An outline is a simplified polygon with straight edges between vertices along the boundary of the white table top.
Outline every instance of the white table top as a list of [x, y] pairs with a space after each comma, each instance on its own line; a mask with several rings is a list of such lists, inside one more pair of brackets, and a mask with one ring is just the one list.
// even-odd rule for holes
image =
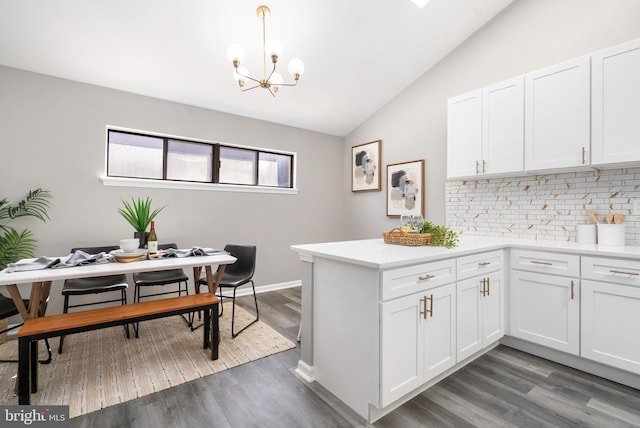
[[56, 269], [48, 268], [38, 270], [8, 273], [4, 270], [0, 271], [0, 285], [18, 284], [69, 279], [140, 272], [172, 269], [225, 264], [233, 264], [238, 259], [226, 254], [207, 256], [193, 256], [178, 258], [162, 258], [123, 263], [115, 262], [100, 264], [94, 264]]
[[547, 241], [520, 239], [513, 239], [486, 237], [461, 238], [458, 246], [450, 249], [443, 247], [419, 246], [414, 247], [398, 245], [385, 244], [383, 239], [375, 239], [294, 245], [290, 248], [303, 256], [314, 256], [359, 265], [382, 270], [415, 264], [499, 249], [513, 248], [548, 251], [565, 252], [581, 255], [588, 255], [608, 257], [619, 257], [640, 260], [640, 246], [622, 246], [618, 247], [581, 244], [563, 241]]

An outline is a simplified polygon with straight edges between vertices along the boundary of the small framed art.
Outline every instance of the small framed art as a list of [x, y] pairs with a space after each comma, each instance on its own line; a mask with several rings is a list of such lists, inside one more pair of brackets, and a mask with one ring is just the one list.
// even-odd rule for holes
[[377, 140], [371, 142], [358, 145], [352, 147], [352, 162], [351, 166], [352, 172], [352, 192], [369, 191], [381, 191], [381, 174], [379, 170], [381, 155], [381, 140]]
[[387, 165], [387, 216], [394, 217], [403, 215], [424, 216], [424, 159], [407, 162]]

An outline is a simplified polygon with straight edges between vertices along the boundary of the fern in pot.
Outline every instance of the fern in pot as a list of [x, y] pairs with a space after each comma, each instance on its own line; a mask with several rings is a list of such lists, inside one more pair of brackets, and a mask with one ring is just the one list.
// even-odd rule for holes
[[131, 203], [122, 199], [123, 207], [118, 209], [118, 211], [123, 217], [134, 229], [134, 237], [140, 239], [140, 243], [139, 248], [143, 248], [146, 246], [148, 233], [147, 230], [151, 222], [166, 206], [161, 207], [159, 208], [151, 209], [151, 200], [149, 196], [144, 200], [138, 197], [137, 199], [132, 198]]

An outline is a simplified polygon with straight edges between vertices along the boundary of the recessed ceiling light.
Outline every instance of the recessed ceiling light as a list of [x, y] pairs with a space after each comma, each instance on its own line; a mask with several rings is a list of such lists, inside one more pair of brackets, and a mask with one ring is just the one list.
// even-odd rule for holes
[[422, 8], [431, 0], [410, 0], [414, 3], [419, 7]]

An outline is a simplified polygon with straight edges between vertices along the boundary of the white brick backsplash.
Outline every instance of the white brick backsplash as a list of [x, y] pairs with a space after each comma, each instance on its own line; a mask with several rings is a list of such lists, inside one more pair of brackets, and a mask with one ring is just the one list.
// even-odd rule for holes
[[632, 214], [633, 201], [640, 198], [640, 168], [627, 168], [529, 176], [445, 182], [446, 222], [448, 226], [462, 235], [500, 236], [518, 238], [576, 241], [576, 224], [592, 223], [584, 211], [591, 208], [604, 223], [605, 214], [619, 212], [625, 215], [627, 245], [640, 245], [640, 216]]

